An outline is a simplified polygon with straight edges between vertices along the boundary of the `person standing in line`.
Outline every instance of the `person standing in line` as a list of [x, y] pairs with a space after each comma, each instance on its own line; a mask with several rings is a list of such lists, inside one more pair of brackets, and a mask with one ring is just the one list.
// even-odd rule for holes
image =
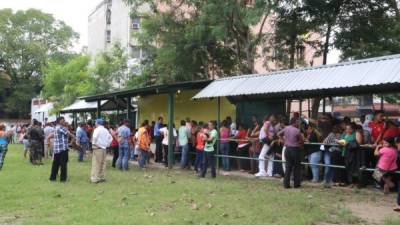
[[290, 188], [290, 182], [293, 171], [294, 183], [294, 188], [299, 188], [301, 185], [301, 165], [300, 146], [304, 143], [304, 139], [300, 131], [299, 126], [298, 119], [292, 118], [290, 121], [290, 125], [286, 127], [281, 131], [277, 135], [284, 139], [284, 146], [286, 147], [285, 154], [285, 158], [286, 162], [285, 167], [286, 167], [285, 171], [284, 182], [284, 188]]
[[179, 147], [180, 145], [181, 151], [181, 169], [190, 168], [190, 165], [188, 165], [189, 145], [189, 143], [188, 143], [190, 135], [190, 130], [186, 125], [186, 121], [182, 120], [181, 122], [181, 126], [178, 131]]
[[5, 128], [6, 128], [4, 124], [0, 124], [0, 171], [1, 171], [4, 164], [5, 157], [8, 149], [8, 144], [11, 139], [10, 135], [6, 133]]
[[254, 176], [259, 177], [273, 176], [273, 161], [269, 161], [268, 164], [268, 169], [269, 175], [265, 169], [265, 165], [266, 157], [267, 153], [269, 153], [271, 142], [275, 139], [278, 132], [280, 128], [278, 121], [275, 115], [272, 115], [268, 118], [267, 116], [264, 120], [264, 123], [260, 131], [259, 138], [259, 139], [263, 144], [263, 146], [261, 152], [259, 156], [259, 162], [258, 166], [259, 168], [259, 172]]
[[117, 134], [116, 130], [114, 126], [111, 126], [109, 130], [111, 135], [112, 135], [113, 139], [112, 143], [111, 144], [111, 148], [113, 156], [112, 163], [112, 167], [114, 168], [116, 167], [116, 163], [118, 158], [119, 151]]
[[28, 137], [30, 145], [30, 162], [34, 165], [42, 165], [42, 155], [43, 157], [42, 148], [42, 143], [44, 138], [44, 134], [42, 128], [41, 130], [40, 123], [36, 120], [34, 118], [32, 126], [28, 131]]
[[215, 163], [216, 165], [215, 156], [215, 145], [218, 138], [218, 132], [216, 129], [216, 121], [212, 121], [208, 122], [209, 134], [205, 136], [204, 140], [205, 142], [204, 151], [203, 166], [202, 171], [200, 175], [200, 178], [205, 178], [207, 171], [208, 166], [210, 165], [211, 169], [211, 177], [214, 178], [216, 177], [216, 172]]
[[90, 179], [92, 183], [96, 183], [105, 182], [106, 159], [106, 152], [107, 148], [111, 145], [113, 139], [110, 133], [104, 126], [104, 122], [101, 118], [96, 120], [95, 128], [93, 132], [92, 146], [93, 150], [92, 162], [91, 177]]
[[49, 158], [50, 155], [52, 155], [52, 145], [51, 147], [50, 142], [47, 138], [50, 134], [54, 132], [54, 128], [53, 128], [51, 123], [46, 123], [43, 132], [44, 130], [44, 155], [46, 159]]
[[162, 137], [160, 131], [163, 125], [163, 117], [160, 116], [154, 126], [153, 134], [154, 136], [156, 146], [155, 155], [155, 162], [160, 163], [163, 161], [162, 158]]
[[151, 142], [151, 138], [149, 133], [148, 130], [149, 124], [147, 120], [144, 122], [143, 122], [137, 133], [138, 135], [138, 149], [140, 153], [140, 156], [139, 165], [141, 169], [145, 169], [145, 168], [147, 153], [149, 151], [149, 147]]
[[78, 147], [78, 160], [79, 162], [83, 162], [86, 151], [89, 149], [89, 139], [87, 135], [87, 133], [84, 128], [85, 124], [83, 122], [79, 124], [77, 129], [76, 132], [76, 143]]
[[119, 156], [117, 160], [117, 168], [121, 170], [128, 170], [129, 168], [128, 163], [130, 154], [129, 143], [129, 139], [131, 131], [130, 132], [129, 126], [129, 122], [128, 120], [124, 120], [122, 126], [119, 127], [117, 131], [119, 147]]
[[[227, 140], [229, 137], [229, 129], [226, 120], [224, 120], [223, 122], [222, 120], [220, 131], [220, 151], [221, 155], [228, 156], [229, 156], [229, 141]], [[225, 157], [223, 158], [222, 159], [222, 166], [224, 171], [230, 171], [230, 158], [226, 157]]]
[[195, 162], [194, 169], [198, 174], [202, 172], [203, 168], [204, 149], [205, 143], [205, 133], [208, 133], [207, 128], [208, 130], [208, 126], [206, 123], [196, 134], [196, 158]]
[[385, 128], [385, 123], [384, 116], [382, 111], [376, 111], [374, 114], [373, 121], [371, 121], [368, 125], [368, 126], [371, 130], [371, 137], [372, 143], [374, 143], [376, 145], [380, 144], [380, 143], [382, 139]]
[[[168, 153], [169, 139], [168, 126], [165, 126], [160, 129], [160, 132], [163, 136], [162, 144], [163, 146], [163, 162], [166, 167], [168, 167]], [[170, 144], [174, 145], [173, 146], [173, 150], [175, 147], [175, 140], [177, 136], [177, 132], [174, 125], [173, 126], [173, 132], [174, 142]]]
[[50, 181], [56, 181], [57, 176], [59, 169], [61, 170], [60, 175], [60, 182], [67, 182], [67, 174], [68, 152], [68, 137], [73, 139], [76, 137], [70, 133], [66, 127], [66, 123], [64, 117], [58, 117], [56, 121], [57, 125], [56, 125], [54, 133], [53, 133], [48, 136], [48, 140], [54, 137], [53, 154], [53, 161], [51, 170]]

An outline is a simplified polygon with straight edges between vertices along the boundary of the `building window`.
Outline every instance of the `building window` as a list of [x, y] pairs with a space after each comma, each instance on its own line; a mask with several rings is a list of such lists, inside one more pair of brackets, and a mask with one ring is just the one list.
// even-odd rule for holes
[[133, 58], [140, 59], [141, 57], [141, 49], [139, 47], [135, 46], [131, 46], [131, 57]]
[[106, 33], [106, 41], [107, 43], [111, 43], [111, 30], [107, 30]]
[[140, 18], [132, 18], [132, 24], [131, 22], [132, 26], [132, 29], [136, 29], [134, 30], [140, 29]]
[[107, 9], [106, 14], [106, 24], [109, 25], [111, 24], [111, 10], [109, 9]]

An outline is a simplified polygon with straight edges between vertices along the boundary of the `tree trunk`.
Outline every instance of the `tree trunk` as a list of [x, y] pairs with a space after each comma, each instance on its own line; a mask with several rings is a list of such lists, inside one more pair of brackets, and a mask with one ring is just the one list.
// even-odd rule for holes
[[289, 68], [292, 69], [295, 67], [295, 59], [296, 43], [296, 34], [295, 34], [291, 36], [290, 41], [290, 46], [289, 53], [290, 57], [289, 62]]

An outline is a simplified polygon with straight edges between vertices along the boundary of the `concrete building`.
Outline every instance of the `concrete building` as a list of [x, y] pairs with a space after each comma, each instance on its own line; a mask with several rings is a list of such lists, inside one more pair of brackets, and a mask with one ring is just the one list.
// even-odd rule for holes
[[[133, 36], [133, 32], [140, 32], [140, 18], [131, 18], [130, 13], [130, 7], [122, 0], [102, 0], [88, 17], [88, 46], [87, 51], [90, 56], [95, 56], [99, 53], [110, 49], [114, 43], [119, 42], [124, 49], [125, 49], [129, 59], [128, 62], [128, 66], [133, 73], [138, 72], [133, 70], [137, 70], [140, 64], [140, 60], [145, 57], [144, 51], [138, 47], [138, 43]], [[142, 10], [148, 10], [144, 6]]]

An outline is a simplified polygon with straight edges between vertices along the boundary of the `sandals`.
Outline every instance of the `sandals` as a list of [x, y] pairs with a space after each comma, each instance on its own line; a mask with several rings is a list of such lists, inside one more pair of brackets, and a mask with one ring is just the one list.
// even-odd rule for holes
[[393, 209], [393, 211], [398, 212], [400, 212], [400, 206], [397, 206], [397, 207]]

